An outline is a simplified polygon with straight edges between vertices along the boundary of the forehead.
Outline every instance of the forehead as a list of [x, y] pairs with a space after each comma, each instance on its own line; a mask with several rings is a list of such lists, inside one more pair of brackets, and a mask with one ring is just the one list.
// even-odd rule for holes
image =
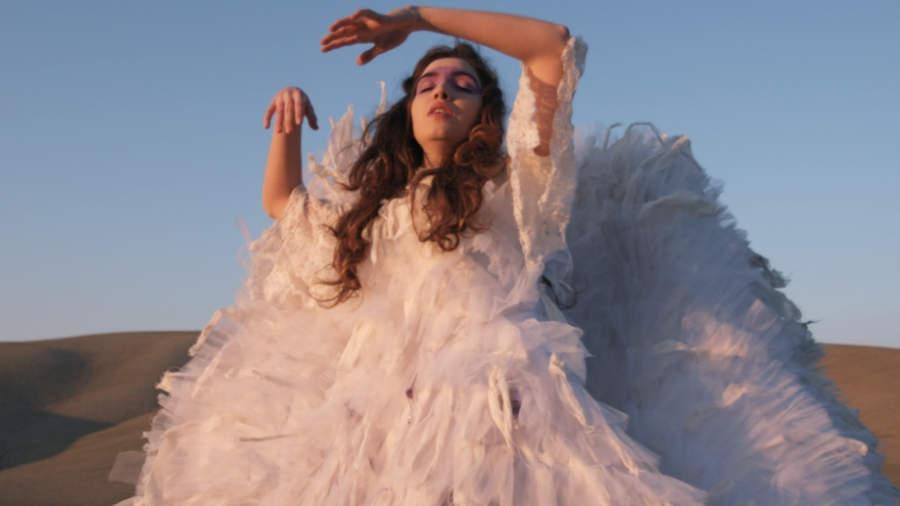
[[477, 79], [477, 74], [473, 66], [465, 60], [458, 58], [442, 58], [433, 61], [426, 67], [423, 73], [426, 73], [433, 69], [444, 67], [454, 67], [465, 71]]

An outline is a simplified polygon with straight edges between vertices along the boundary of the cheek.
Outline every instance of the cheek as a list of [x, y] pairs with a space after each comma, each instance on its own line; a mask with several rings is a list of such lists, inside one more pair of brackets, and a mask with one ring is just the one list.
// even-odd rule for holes
[[467, 117], [468, 121], [467, 124], [470, 129], [479, 119], [482, 111], [482, 107], [480, 103], [474, 103], [471, 107], [467, 108]]
[[421, 101], [413, 99], [409, 107], [411, 121], [414, 129], [417, 125], [419, 123], [419, 119], [425, 117], [427, 112], [425, 109], [425, 107]]

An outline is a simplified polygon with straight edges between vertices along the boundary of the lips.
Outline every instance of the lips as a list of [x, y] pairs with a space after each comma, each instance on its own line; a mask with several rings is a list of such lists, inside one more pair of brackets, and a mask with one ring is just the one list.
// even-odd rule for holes
[[450, 108], [448, 104], [444, 102], [437, 102], [429, 108], [428, 115], [431, 116], [452, 116]]

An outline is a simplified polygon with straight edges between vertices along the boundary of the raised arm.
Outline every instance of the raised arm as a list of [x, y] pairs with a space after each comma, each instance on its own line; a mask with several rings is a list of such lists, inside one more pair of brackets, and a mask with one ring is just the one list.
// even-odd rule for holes
[[329, 29], [329, 34], [321, 40], [323, 52], [358, 43], [373, 43], [373, 47], [360, 54], [356, 61], [362, 66], [377, 56], [398, 46], [414, 31], [431, 31], [465, 39], [491, 48], [522, 61], [529, 71], [532, 89], [536, 97], [537, 111], [535, 116], [542, 144], [534, 150], [541, 155], [549, 154], [549, 143], [552, 133], [552, 117], [557, 107], [556, 90], [563, 74], [562, 55], [570, 34], [565, 26], [535, 19], [506, 14], [463, 10], [411, 6], [401, 8], [384, 15], [365, 9], [337, 21]]
[[292, 190], [302, 183], [301, 133], [303, 116], [307, 117], [311, 128], [318, 129], [316, 116], [306, 94], [296, 87], [289, 87], [280, 91], [273, 99], [266, 111], [264, 118], [264, 127], [268, 129], [274, 116], [273, 134], [267, 161], [262, 194], [263, 207], [270, 217], [277, 218], [282, 214], [289, 200]]

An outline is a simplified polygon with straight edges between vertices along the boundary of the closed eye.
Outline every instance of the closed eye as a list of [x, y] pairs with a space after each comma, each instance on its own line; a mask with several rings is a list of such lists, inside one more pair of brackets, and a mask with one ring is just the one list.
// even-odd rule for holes
[[418, 84], [416, 94], [420, 94], [432, 90], [434, 87], [434, 83], [431, 79], [423, 80]]
[[478, 86], [468, 75], [461, 74], [456, 76], [456, 79], [454, 83], [454, 87], [462, 91], [472, 94], [476, 94], [480, 93]]
[[[468, 83], [450, 83], [451, 87], [459, 91], [469, 94], [479, 94], [480, 92], [475, 85]], [[425, 85], [418, 88], [417, 94], [421, 94], [429, 91], [434, 89], [435, 85]]]
[[444, 82], [452, 88], [456, 90], [467, 94], [478, 95], [482, 93], [481, 88], [473, 76], [465, 72], [460, 71], [448, 76], [442, 74], [446, 73], [427, 73], [423, 75], [416, 87], [416, 95], [433, 90], [438, 82]]

